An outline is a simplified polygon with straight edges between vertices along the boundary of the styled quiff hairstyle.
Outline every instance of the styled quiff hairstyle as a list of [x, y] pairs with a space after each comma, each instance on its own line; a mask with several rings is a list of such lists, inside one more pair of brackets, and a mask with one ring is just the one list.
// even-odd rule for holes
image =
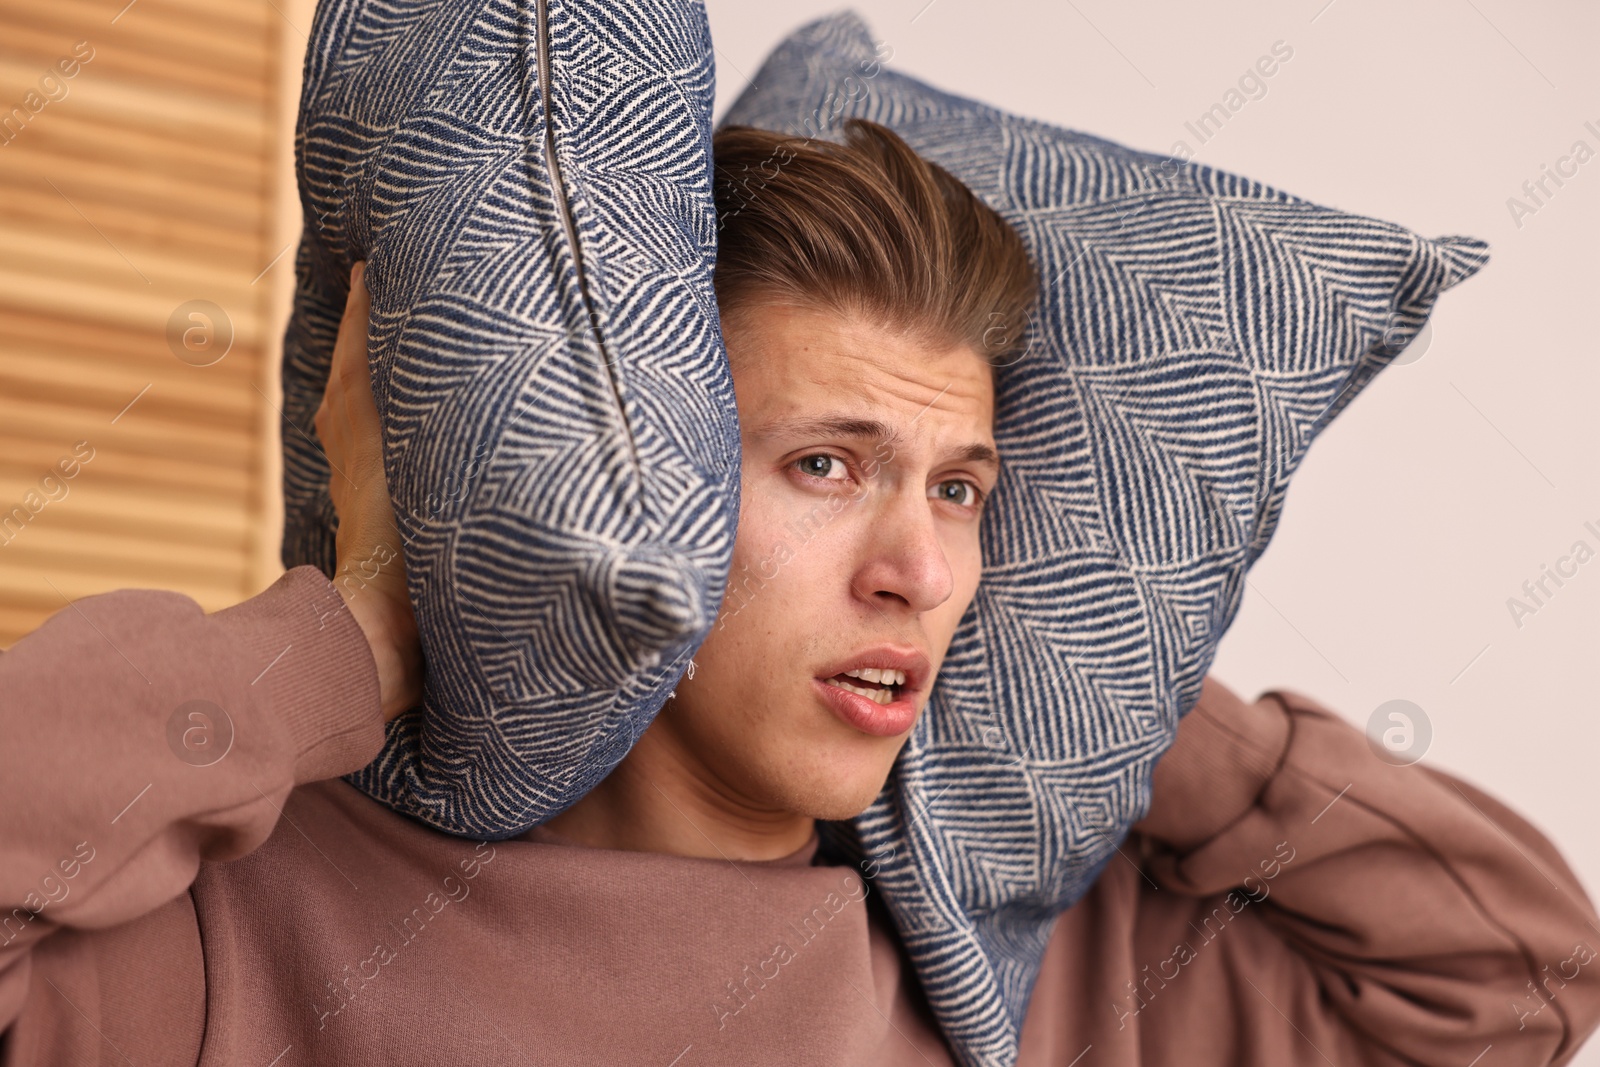
[[850, 119], [843, 124], [845, 143], [787, 135], [750, 126], [726, 125], [713, 136], [714, 192], [719, 231], [714, 286], [724, 320], [735, 320], [742, 309], [761, 303], [782, 303], [860, 317], [933, 346], [968, 345], [995, 367], [1011, 361], [1021, 352], [1027, 320], [1036, 298], [1038, 280], [1021, 237], [1006, 221], [945, 169], [922, 158], [891, 129], [870, 120]]

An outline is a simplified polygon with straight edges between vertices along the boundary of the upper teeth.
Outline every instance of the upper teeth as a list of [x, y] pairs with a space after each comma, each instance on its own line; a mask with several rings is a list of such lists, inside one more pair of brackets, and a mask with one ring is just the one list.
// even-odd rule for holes
[[888, 685], [905, 685], [905, 672], [887, 668], [862, 668], [841, 672], [846, 676], [859, 678], [865, 681]]

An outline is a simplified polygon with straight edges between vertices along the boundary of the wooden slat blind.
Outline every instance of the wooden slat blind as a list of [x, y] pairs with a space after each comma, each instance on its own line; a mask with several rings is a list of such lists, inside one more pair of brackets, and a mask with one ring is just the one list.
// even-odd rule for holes
[[[0, 9], [0, 647], [7, 646], [74, 599], [128, 586], [183, 591], [211, 612], [254, 594], [281, 574], [280, 424], [277, 373], [300, 220], [292, 176], [292, 132], [312, 0], [18, 0]], [[184, 348], [183, 333], [206, 321], [173, 315], [192, 301], [207, 301], [224, 311], [209, 351]], [[231, 327], [232, 347], [213, 364], [220, 340]], [[70, 78], [57, 65], [78, 63]]]

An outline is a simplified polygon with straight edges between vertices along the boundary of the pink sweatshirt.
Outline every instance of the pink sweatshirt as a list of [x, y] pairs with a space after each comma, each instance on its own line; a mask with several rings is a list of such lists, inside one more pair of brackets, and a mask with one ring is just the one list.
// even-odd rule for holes
[[[360, 629], [316, 569], [298, 566], [257, 597], [211, 616], [177, 593], [131, 589], [77, 601], [0, 656], [0, 1023], [3, 1065], [588, 1064], [946, 1065], [952, 1062], [878, 896], [857, 869], [815, 863], [817, 839], [786, 859], [750, 864], [578, 846], [543, 828], [492, 844], [449, 837], [389, 811], [337, 778], [374, 758], [383, 738], [376, 670]], [[1019, 1064], [1061, 1067], [1565, 1063], [1600, 1020], [1600, 918], [1551, 842], [1507, 807], [1463, 781], [1426, 766], [1393, 767], [1375, 758], [1359, 730], [1307, 697], [1277, 690], [1248, 703], [1212, 679], [1156, 770], [1153, 809], [1086, 897], [1058, 919], [1025, 1019]]]

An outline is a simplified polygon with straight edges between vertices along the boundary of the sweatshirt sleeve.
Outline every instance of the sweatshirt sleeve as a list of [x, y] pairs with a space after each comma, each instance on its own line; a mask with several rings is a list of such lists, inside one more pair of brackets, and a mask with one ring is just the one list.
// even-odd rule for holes
[[288, 570], [269, 588], [239, 605], [208, 615], [189, 597], [168, 591], [132, 589], [88, 597], [66, 606], [0, 656], [0, 933], [0, 1034], [13, 1023], [29, 991], [29, 951], [57, 928], [100, 929], [129, 921], [181, 895], [192, 883], [202, 862], [236, 859], [268, 839], [293, 786], [358, 770], [378, 754], [384, 735], [376, 667], [364, 634], [333, 585], [313, 566]]
[[1128, 839], [1150, 881], [1141, 885], [1135, 924], [1136, 979], [1122, 995], [1122, 1023], [1138, 1023], [1142, 1063], [1190, 1066], [1309, 1064], [1545, 1065], [1567, 1063], [1600, 1020], [1600, 918], [1575, 875], [1549, 840], [1505, 804], [1455, 776], [1419, 763], [1399, 767], [1379, 757], [1360, 730], [1304, 694], [1274, 690], [1249, 703], [1208, 677], [1198, 704], [1180, 724], [1179, 739], [1156, 766], [1151, 811]]

